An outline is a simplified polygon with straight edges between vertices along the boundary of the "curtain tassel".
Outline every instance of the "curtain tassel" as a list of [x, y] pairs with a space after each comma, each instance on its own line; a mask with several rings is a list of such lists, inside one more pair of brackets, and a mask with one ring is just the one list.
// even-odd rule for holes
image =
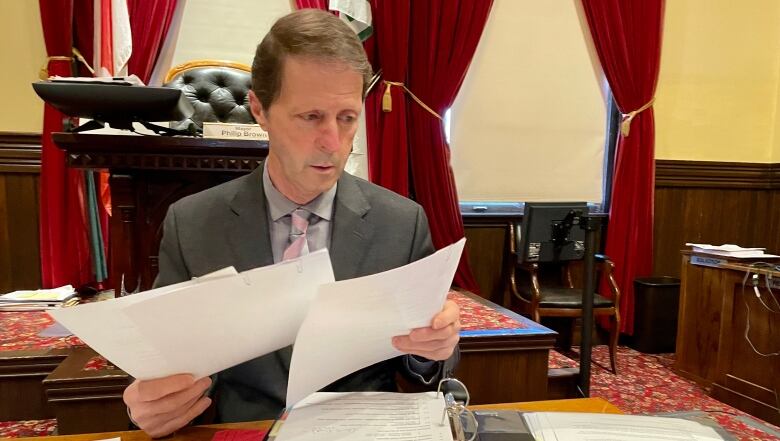
[[382, 110], [385, 112], [392, 112], [392, 99], [390, 91], [391, 86], [396, 86], [401, 88], [408, 94], [422, 107], [427, 111], [440, 120], [442, 120], [441, 116], [427, 105], [421, 100], [404, 85], [404, 83], [388, 81], [385, 81], [386, 87], [382, 100]]

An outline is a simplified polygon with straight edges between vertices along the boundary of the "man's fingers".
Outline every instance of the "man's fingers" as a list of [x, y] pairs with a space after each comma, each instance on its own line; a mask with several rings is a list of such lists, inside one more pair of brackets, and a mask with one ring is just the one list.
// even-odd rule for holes
[[166, 396], [188, 388], [195, 384], [195, 380], [191, 374], [180, 374], [151, 380], [138, 381], [137, 387], [138, 397], [140, 401], [154, 401]]
[[458, 321], [459, 317], [459, 308], [456, 303], [450, 300], [447, 300], [444, 305], [442, 309], [433, 319], [430, 326], [434, 329], [440, 329]]
[[[400, 351], [424, 357], [433, 360], [442, 360], [448, 358], [452, 353], [459, 340], [459, 334], [454, 334], [444, 339], [427, 341], [421, 342], [417, 341], [413, 341], [407, 336], [402, 336], [394, 337], [393, 342], [394, 346]], [[445, 352], [447, 354], [442, 356]]]
[[413, 330], [408, 335], [411, 341], [420, 342], [435, 340], [442, 340], [448, 338], [454, 334], [458, 334], [460, 330], [460, 326], [459, 323], [450, 323], [447, 327], [436, 329], [430, 327], [426, 328], [418, 328]]
[[179, 416], [169, 420], [157, 428], [146, 432], [153, 437], [160, 437], [168, 435], [183, 427], [205, 411], [211, 403], [211, 399], [207, 397], [203, 397], [197, 401], [192, 406]]
[[[174, 412], [180, 413], [184, 410], [189, 408], [196, 399], [203, 395], [210, 385], [211, 381], [209, 377], [204, 377], [187, 389], [165, 396], [153, 403], [149, 403], [145, 410], [148, 416], [157, 415], [169, 414]], [[138, 416], [140, 419], [143, 415]]]

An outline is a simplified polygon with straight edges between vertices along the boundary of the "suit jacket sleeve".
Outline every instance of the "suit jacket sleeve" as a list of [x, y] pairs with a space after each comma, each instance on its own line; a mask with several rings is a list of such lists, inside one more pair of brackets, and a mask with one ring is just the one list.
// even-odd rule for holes
[[[410, 355], [404, 355], [402, 362], [402, 370], [407, 377], [417, 382], [427, 385], [437, 384], [440, 379], [451, 376], [459, 360], [459, 347], [456, 346], [454, 352], [447, 360], [435, 362], [426, 362], [414, 357]], [[412, 251], [410, 258], [410, 262], [426, 257], [435, 251], [432, 242], [429, 228], [427, 218], [421, 206], [418, 211]]]

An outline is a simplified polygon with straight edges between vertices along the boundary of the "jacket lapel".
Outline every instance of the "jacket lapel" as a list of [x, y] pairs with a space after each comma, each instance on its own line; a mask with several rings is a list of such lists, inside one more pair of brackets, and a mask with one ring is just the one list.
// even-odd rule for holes
[[337, 194], [334, 203], [334, 212], [331, 235], [331, 245], [330, 254], [336, 280], [343, 280], [353, 278], [359, 275], [360, 265], [364, 257], [374, 233], [374, 225], [365, 220], [365, 216], [371, 207], [365, 196], [356, 184], [356, 178], [344, 172], [338, 182]]
[[267, 210], [262, 178], [263, 164], [260, 164], [242, 183], [230, 202], [230, 208], [234, 215], [225, 227], [228, 231], [229, 244], [234, 254], [236, 270], [242, 271], [273, 264], [273, 255], [270, 240]]

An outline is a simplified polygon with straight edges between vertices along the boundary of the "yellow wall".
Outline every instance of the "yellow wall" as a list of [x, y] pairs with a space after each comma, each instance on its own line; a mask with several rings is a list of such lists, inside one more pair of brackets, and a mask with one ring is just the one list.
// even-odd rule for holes
[[[780, 0], [752, 0], [748, 2], [734, 2], [730, 0], [676, 0], [666, 2], [663, 48], [656, 104], [656, 157], [660, 159], [676, 159], [749, 162], [780, 162]], [[0, 75], [5, 85], [5, 104], [0, 107], [0, 131], [39, 132], [41, 128], [42, 104], [29, 85], [38, 78], [38, 71], [46, 59], [37, 1], [6, 1], [0, 16], [0, 58], [3, 64]]]
[[780, 75], [780, 3], [776, 0], [754, 0], [747, 2], [736, 2], [729, 0], [675, 0], [666, 2], [664, 37], [656, 106], [656, 157], [662, 159], [750, 162], [780, 162], [780, 121], [778, 114]]
[[38, 79], [40, 69], [45, 63], [46, 54], [39, 15], [38, 1], [4, 1], [0, 18], [0, 59], [2, 63], [0, 70], [0, 78], [2, 78], [4, 101], [0, 109], [0, 132], [40, 132], [42, 128], [43, 103], [34, 92], [30, 84]]

